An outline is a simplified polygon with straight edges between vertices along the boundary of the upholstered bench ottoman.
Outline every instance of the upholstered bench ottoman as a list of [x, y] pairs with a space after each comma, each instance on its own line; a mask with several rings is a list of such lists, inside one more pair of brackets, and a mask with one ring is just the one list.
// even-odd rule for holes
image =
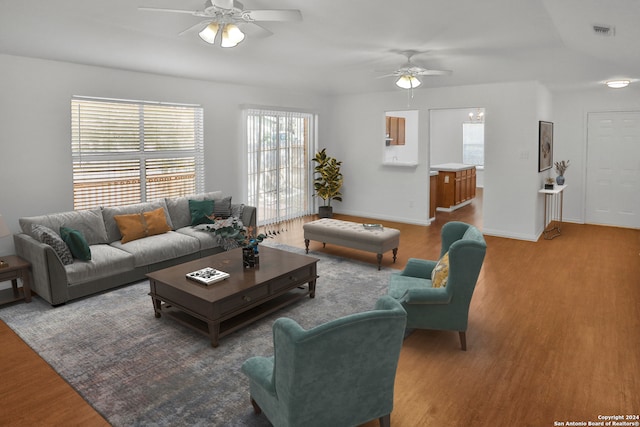
[[355, 249], [376, 253], [378, 262], [378, 271], [381, 267], [382, 255], [389, 250], [393, 250], [393, 260], [395, 264], [399, 243], [400, 231], [396, 229], [386, 227], [368, 228], [359, 223], [325, 218], [303, 224], [306, 253], [308, 253], [310, 240], [322, 242], [325, 248], [326, 243], [330, 243]]

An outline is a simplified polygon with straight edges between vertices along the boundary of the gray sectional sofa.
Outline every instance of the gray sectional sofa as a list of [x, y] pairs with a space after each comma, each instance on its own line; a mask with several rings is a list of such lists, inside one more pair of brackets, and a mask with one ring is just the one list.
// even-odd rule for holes
[[[220, 191], [195, 195], [163, 199], [156, 201], [116, 207], [105, 207], [21, 218], [19, 222], [22, 232], [13, 236], [17, 254], [32, 264], [32, 289], [41, 297], [53, 305], [57, 305], [126, 284], [144, 279], [146, 273], [223, 251], [218, 237], [197, 227], [192, 227], [189, 200], [213, 199], [222, 206], [224, 201], [230, 208], [230, 215], [239, 218], [245, 226], [256, 226], [256, 207], [230, 203], [230, 198], [225, 198]], [[122, 243], [122, 236], [114, 217], [118, 215], [137, 214], [152, 211], [163, 208], [170, 231]], [[57, 233], [61, 227], [68, 227], [81, 232], [90, 249], [91, 259], [87, 261], [75, 259], [71, 262], [60, 256], [60, 248], [42, 242], [41, 235], [36, 233], [44, 228], [36, 226], [43, 226]]]

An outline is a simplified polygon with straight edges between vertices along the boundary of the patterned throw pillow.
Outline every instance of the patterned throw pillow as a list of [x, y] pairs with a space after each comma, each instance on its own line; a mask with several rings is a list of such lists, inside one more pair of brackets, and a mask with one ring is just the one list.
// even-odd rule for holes
[[448, 251], [438, 262], [432, 272], [431, 281], [432, 279], [432, 287], [435, 288], [446, 287], [448, 279], [449, 267], [449, 256]]
[[215, 199], [214, 202], [213, 213], [215, 218], [228, 218], [232, 215], [231, 202], [231, 195], [222, 199]]
[[39, 241], [52, 247], [64, 265], [68, 265], [73, 263], [73, 257], [68, 247], [59, 235], [49, 228], [41, 225], [34, 225], [32, 228], [32, 233]]

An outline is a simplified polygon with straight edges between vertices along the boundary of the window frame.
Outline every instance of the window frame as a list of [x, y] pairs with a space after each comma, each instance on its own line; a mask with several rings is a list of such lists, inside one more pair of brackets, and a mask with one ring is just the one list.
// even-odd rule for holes
[[204, 192], [204, 114], [202, 106], [194, 104], [182, 104], [161, 102], [73, 96], [71, 100], [71, 144], [73, 195], [74, 209], [86, 209], [108, 205], [120, 205]]

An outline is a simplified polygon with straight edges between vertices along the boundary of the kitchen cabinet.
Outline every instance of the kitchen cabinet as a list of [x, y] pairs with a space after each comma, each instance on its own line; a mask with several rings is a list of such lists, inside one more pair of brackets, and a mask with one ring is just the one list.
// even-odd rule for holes
[[475, 166], [455, 163], [444, 164], [431, 166], [431, 171], [438, 171], [437, 180], [437, 208], [440, 210], [451, 211], [460, 208], [469, 204], [476, 194], [476, 170]]

